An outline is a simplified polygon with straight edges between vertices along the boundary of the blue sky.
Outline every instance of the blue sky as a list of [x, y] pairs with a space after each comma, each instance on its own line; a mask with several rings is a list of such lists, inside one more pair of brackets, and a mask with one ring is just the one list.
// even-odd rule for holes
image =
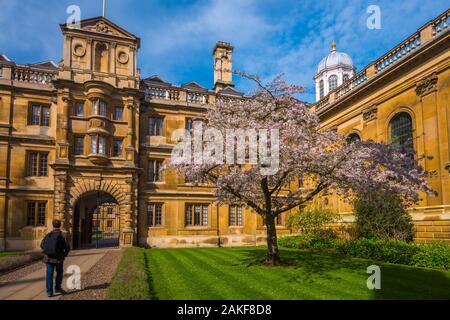
[[[284, 73], [287, 81], [307, 87], [303, 98], [311, 103], [314, 99], [313, 76], [318, 62], [330, 51], [330, 44], [333, 39], [337, 42], [338, 50], [346, 52], [353, 58], [354, 63], [359, 70], [391, 48], [422, 25], [448, 8], [448, 0], [413, 0], [405, 1], [393, 0], [353, 1], [297, 0], [293, 1], [245, 0], [178, 1], [166, 0], [107, 0], [107, 18], [142, 38], [138, 62], [143, 77], [157, 74], [169, 82], [180, 84], [193, 80], [209, 88], [213, 87], [213, 63], [211, 52], [216, 40], [231, 42], [235, 47], [233, 62], [234, 69], [244, 70], [268, 79], [279, 73]], [[101, 15], [101, 0], [0, 0], [0, 51], [18, 63], [28, 63], [46, 60], [59, 61], [62, 57], [62, 38], [58, 26], [67, 20], [66, 8], [72, 4], [80, 5], [83, 19]], [[369, 30], [366, 25], [367, 14], [366, 9], [371, 3], [381, 8], [381, 30]], [[251, 88], [247, 82], [235, 78], [238, 89], [245, 91]]]

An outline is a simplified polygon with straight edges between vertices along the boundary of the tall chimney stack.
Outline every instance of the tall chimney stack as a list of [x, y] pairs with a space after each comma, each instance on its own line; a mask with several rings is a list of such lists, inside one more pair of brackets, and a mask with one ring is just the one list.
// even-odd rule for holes
[[213, 49], [214, 65], [214, 90], [217, 92], [223, 89], [228, 86], [234, 87], [232, 80], [232, 64], [233, 46], [229, 43], [218, 41]]

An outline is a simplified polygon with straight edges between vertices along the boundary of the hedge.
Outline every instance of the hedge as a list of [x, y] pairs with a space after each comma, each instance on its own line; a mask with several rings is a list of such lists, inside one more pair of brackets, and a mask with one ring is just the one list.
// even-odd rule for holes
[[323, 250], [332, 250], [337, 253], [357, 258], [372, 259], [397, 264], [402, 264], [412, 266], [450, 270], [450, 245], [442, 242], [434, 242], [425, 244], [401, 241], [402, 240], [385, 240], [363, 239], [349, 240], [345, 241], [328, 237], [299, 235], [301, 236], [295, 236], [283, 237], [279, 239], [279, 246], [289, 248]]

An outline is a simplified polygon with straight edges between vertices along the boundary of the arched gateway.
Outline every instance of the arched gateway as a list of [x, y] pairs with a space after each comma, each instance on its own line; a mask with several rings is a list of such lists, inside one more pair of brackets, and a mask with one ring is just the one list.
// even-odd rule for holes
[[120, 232], [122, 228], [120, 217], [120, 206], [115, 198], [106, 192], [98, 191], [94, 191], [84, 194], [78, 198], [73, 210], [73, 214], [72, 239], [74, 248], [97, 247], [118, 247], [120, 244]]
[[134, 228], [137, 224], [137, 215], [132, 212], [137, 208], [134, 204], [137, 197], [134, 180], [130, 178], [113, 178], [70, 176], [66, 178], [59, 176], [57, 181], [58, 189], [63, 191], [56, 193], [56, 208], [55, 217], [63, 220], [63, 226], [74, 248], [113, 246], [133, 246], [135, 232]]

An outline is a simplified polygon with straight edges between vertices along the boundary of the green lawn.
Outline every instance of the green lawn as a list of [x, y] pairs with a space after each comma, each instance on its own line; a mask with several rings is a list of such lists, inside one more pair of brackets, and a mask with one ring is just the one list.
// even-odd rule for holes
[[[328, 254], [282, 248], [281, 253], [286, 265], [273, 267], [264, 266], [259, 263], [265, 258], [265, 248], [244, 248], [153, 249], [142, 250], [148, 270], [149, 297], [156, 299], [432, 299], [450, 299], [450, 272], [395, 265]], [[368, 290], [366, 284], [367, 277], [366, 268], [374, 263], [381, 267], [381, 290]]]
[[17, 253], [11, 252], [0, 252], [0, 258], [3, 257], [14, 255]]

